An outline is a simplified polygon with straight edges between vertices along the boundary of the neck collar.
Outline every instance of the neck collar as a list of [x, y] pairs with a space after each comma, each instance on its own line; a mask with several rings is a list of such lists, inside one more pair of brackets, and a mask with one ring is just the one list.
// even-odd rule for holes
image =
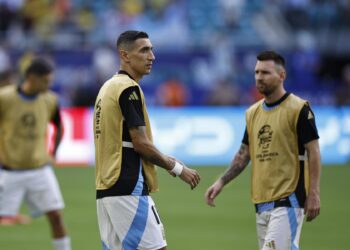
[[127, 75], [133, 80], [136, 82], [136, 81], [129, 73], [124, 70], [120, 70], [119, 69], [118, 74], [122, 74]]
[[27, 100], [32, 100], [36, 99], [37, 95], [38, 97], [38, 93], [36, 94], [31, 94], [31, 95], [24, 93], [20, 86], [18, 86], [17, 89], [18, 94], [24, 99]]
[[265, 99], [264, 101], [264, 105], [269, 108], [274, 107], [278, 105], [284, 101], [284, 100], [291, 94], [287, 92], [287, 93], [284, 94], [280, 99], [275, 102], [271, 103], [266, 103]]

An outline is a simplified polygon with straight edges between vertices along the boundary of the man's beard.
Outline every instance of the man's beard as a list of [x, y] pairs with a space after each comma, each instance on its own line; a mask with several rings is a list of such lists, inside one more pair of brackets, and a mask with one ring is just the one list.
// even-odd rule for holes
[[276, 88], [272, 86], [269, 86], [269, 87], [264, 84], [260, 84], [263, 86], [259, 88], [257, 85], [256, 87], [259, 93], [265, 96], [269, 96], [270, 95], [274, 92]]

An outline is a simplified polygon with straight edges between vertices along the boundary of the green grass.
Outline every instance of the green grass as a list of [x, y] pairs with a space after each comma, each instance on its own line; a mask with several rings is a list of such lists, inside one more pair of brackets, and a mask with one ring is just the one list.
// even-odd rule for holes
[[[204, 201], [204, 192], [225, 168], [214, 167], [197, 168], [203, 180], [196, 190], [191, 191], [189, 187], [177, 179], [172, 177], [165, 172], [159, 169], [160, 191], [153, 196], [165, 227], [169, 250], [188, 250], [192, 249], [209, 250], [224, 250], [239, 249], [246, 250], [257, 249], [257, 243], [255, 229], [255, 218], [254, 209], [249, 198], [250, 193], [249, 171], [246, 171], [231, 184], [227, 186], [217, 199], [215, 208], [208, 207]], [[321, 186], [321, 195], [322, 207], [320, 217], [312, 223], [304, 223], [301, 239], [301, 249], [312, 250], [342, 250], [349, 249], [350, 241], [350, 231], [349, 227], [350, 217], [350, 166], [324, 167]], [[73, 249], [78, 250], [90, 250], [101, 249], [96, 219], [94, 183], [94, 168], [85, 169], [79, 168], [55, 169], [61, 185], [66, 204], [64, 216], [68, 231], [72, 239]], [[45, 218], [38, 218], [31, 225], [8, 227], [0, 227], [0, 250], [45, 250], [52, 249], [49, 228]]]

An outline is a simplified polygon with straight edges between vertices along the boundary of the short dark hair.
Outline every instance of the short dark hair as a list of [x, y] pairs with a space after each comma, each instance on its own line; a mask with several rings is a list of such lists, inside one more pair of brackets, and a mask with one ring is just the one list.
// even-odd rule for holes
[[33, 59], [25, 71], [25, 76], [32, 74], [36, 75], [41, 76], [47, 75], [53, 72], [53, 67], [51, 63], [47, 60], [43, 58], [36, 58], [34, 59]]
[[117, 46], [117, 49], [119, 49], [123, 46], [129, 47], [132, 43], [138, 39], [143, 38], [149, 38], [148, 34], [146, 32], [133, 30], [130, 30], [123, 32], [118, 38], [116, 46]]
[[266, 61], [271, 60], [275, 62], [275, 64], [277, 64], [281, 66], [285, 69], [286, 64], [284, 59], [283, 56], [274, 51], [262, 51], [257, 55], [257, 59], [260, 61]]

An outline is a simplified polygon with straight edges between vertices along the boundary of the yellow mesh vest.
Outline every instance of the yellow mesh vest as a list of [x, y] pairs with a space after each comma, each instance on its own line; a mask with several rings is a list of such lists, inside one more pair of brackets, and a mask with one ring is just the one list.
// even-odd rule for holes
[[57, 97], [53, 92], [49, 91], [37, 95], [34, 99], [28, 100], [22, 98], [18, 92], [16, 85], [12, 85], [1, 88], [0, 93], [0, 160], [2, 165], [15, 169], [39, 168], [51, 161], [47, 148], [47, 128], [48, 124], [53, 117], [57, 107]]
[[263, 100], [259, 101], [248, 109], [246, 113], [246, 120], [249, 139], [249, 148], [252, 165], [252, 182], [251, 198], [254, 203], [259, 203], [273, 201], [288, 196], [295, 191], [300, 171], [300, 167], [298, 155], [297, 121], [301, 110], [306, 102], [291, 93], [282, 103], [271, 110], [263, 110]]
[[[94, 132], [96, 172], [96, 189], [101, 190], [110, 188], [118, 179], [120, 175], [122, 160], [122, 140], [123, 118], [119, 103], [119, 98], [121, 94], [126, 88], [134, 86], [140, 88], [141, 97], [143, 105], [143, 112], [146, 124], [146, 129], [149, 139], [152, 140], [152, 136], [150, 124], [143, 93], [138, 84], [126, 75], [120, 74], [115, 75], [103, 85], [96, 99], [94, 111]], [[150, 192], [154, 192], [158, 190], [156, 167], [152, 164], [144, 160], [142, 160], [146, 181]]]

